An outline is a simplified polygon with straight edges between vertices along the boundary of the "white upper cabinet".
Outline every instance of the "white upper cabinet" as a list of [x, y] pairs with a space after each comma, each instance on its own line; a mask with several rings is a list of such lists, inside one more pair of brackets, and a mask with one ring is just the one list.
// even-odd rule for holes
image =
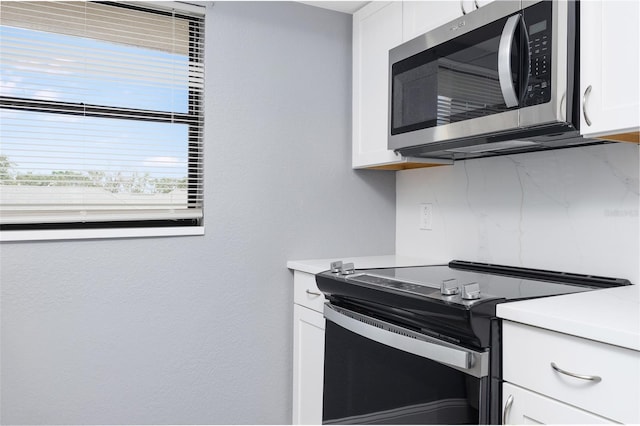
[[[388, 51], [397, 46], [407, 39], [403, 34], [413, 32], [403, 28], [403, 7], [419, 7], [400, 2], [371, 2], [353, 15], [353, 105], [352, 164], [353, 168], [374, 168], [395, 170], [432, 165], [446, 164], [448, 161], [405, 158], [387, 149], [388, 133], [388, 98], [389, 76]], [[425, 7], [436, 3], [424, 1], [424, 6], [420, 6], [422, 18], [414, 17], [412, 25], [417, 32], [419, 21], [428, 16], [429, 22], [445, 23], [450, 15], [446, 5], [447, 15], [436, 7], [431, 17]], [[448, 2], [436, 2], [444, 5]]]
[[640, 33], [638, 25], [640, 18], [640, 3], [636, 0], [608, 0], [604, 1], [580, 1], [581, 26], [580, 53], [580, 94], [583, 102], [581, 114], [581, 133], [588, 137], [602, 137], [608, 139], [633, 141], [638, 142], [640, 125], [640, 46]]
[[494, 0], [443, 0], [438, 1], [408, 1], [402, 2], [403, 6], [403, 40], [409, 40], [427, 32], [444, 24], [486, 5]]
[[352, 164], [354, 168], [360, 168], [385, 165], [402, 161], [402, 157], [387, 149], [388, 105], [388, 51], [402, 42], [402, 2], [373, 2], [356, 12], [353, 18], [353, 150]]
[[476, 8], [473, 1], [463, 0], [465, 1], [408, 1], [402, 3], [403, 7], [402, 13], [403, 19], [403, 40], [409, 40], [414, 38], [463, 15], [461, 7], [465, 7], [467, 13]]
[[[484, 6], [496, 0], [475, 0], [473, 1], [475, 8], [479, 8]], [[464, 0], [468, 2], [471, 0]]]

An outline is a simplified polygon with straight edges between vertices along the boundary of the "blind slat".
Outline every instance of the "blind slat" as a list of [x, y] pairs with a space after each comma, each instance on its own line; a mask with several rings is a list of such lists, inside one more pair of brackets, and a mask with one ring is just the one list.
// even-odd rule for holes
[[[162, 50], [166, 48], [166, 43], [156, 41], [154, 36], [164, 37], [173, 36], [179, 41], [189, 40], [189, 25], [183, 20], [177, 20], [169, 16], [158, 15], [136, 10], [119, 8], [115, 6], [88, 2], [36, 2], [2, 2], [2, 19], [3, 25], [16, 26], [33, 30], [101, 40], [116, 43]], [[115, 31], [100, 31], [103, 26]], [[142, 35], [139, 39], [134, 38], [133, 34]], [[149, 16], [154, 17], [150, 22]]]
[[68, 212], [46, 211], [42, 213], [35, 212], [27, 217], [23, 215], [16, 214], [14, 217], [7, 215], [12, 224], [49, 223], [66, 223], [89, 222], [131, 221], [140, 220], [140, 216], [148, 217], [148, 220], [167, 220], [190, 219], [198, 219], [202, 217], [202, 209], [198, 208], [193, 208], [186, 210], [175, 210], [169, 209], [161, 210], [141, 209], [138, 211], [124, 211], [115, 209], [110, 211], [80, 212]]

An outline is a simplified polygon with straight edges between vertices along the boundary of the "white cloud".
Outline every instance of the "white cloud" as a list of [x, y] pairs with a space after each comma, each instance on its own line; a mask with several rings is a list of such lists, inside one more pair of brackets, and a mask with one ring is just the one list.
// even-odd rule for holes
[[17, 86], [17, 82], [16, 81], [12, 81], [0, 80], [0, 95], [5, 96], [13, 96], [18, 94], [19, 90]]
[[51, 100], [55, 101], [60, 99], [60, 97], [59, 93], [53, 91], [47, 90], [41, 90], [34, 92], [33, 96], [35, 99], [46, 100]]

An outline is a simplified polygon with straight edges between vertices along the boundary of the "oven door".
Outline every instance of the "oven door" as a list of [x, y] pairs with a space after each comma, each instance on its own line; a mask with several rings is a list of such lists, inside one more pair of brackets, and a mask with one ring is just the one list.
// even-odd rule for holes
[[323, 405], [323, 424], [469, 424], [488, 423], [488, 367], [489, 351], [478, 352], [434, 338], [327, 303], [324, 312], [326, 318]]

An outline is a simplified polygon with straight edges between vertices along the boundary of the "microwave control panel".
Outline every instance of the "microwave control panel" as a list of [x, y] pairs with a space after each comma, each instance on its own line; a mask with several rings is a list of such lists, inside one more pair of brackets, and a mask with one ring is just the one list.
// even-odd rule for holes
[[534, 22], [527, 26], [529, 37], [529, 56], [530, 60], [529, 67], [529, 77], [524, 98], [524, 105], [528, 106], [542, 104], [550, 101], [551, 97], [551, 29], [550, 20], [548, 16], [544, 18], [541, 16], [535, 17], [537, 11], [531, 10], [529, 14], [528, 18], [534, 18]]

